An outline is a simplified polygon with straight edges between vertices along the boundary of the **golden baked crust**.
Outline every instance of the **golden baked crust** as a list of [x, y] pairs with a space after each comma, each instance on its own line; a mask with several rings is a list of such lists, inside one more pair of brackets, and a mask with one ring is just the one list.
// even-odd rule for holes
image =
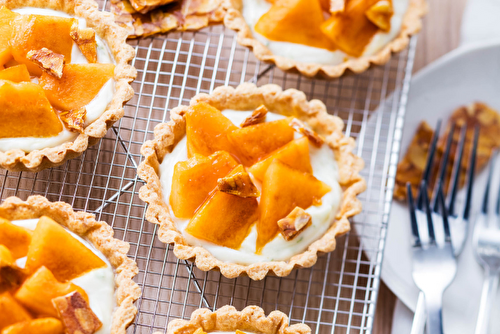
[[[145, 37], [156, 34], [165, 33], [172, 31], [193, 31], [201, 29], [211, 24], [222, 22], [228, 8], [230, 7], [229, 0], [207, 0], [197, 1], [183, 0], [165, 5], [160, 5], [169, 1], [167, 0], [155, 0], [151, 1], [147, 0], [111, 0], [111, 12], [114, 13], [116, 22], [120, 25], [128, 30], [129, 38], [134, 38]], [[153, 3], [153, 6], [143, 6], [145, 2]]]
[[111, 330], [111, 334], [125, 334], [128, 326], [134, 319], [137, 312], [134, 302], [140, 297], [141, 293], [139, 286], [133, 281], [133, 277], [138, 274], [137, 264], [126, 255], [131, 245], [123, 241], [113, 238], [113, 229], [104, 222], [95, 220], [95, 216], [89, 213], [79, 211], [75, 212], [69, 204], [62, 202], [51, 202], [41, 196], [30, 196], [25, 202], [16, 197], [8, 197], [0, 206], [0, 216], [9, 220], [16, 220], [36, 218], [47, 216], [92, 243], [109, 261], [114, 268], [116, 289], [115, 293], [117, 306], [114, 311]]
[[227, 305], [213, 312], [207, 309], [199, 309], [193, 312], [189, 321], [177, 319], [169, 322], [167, 329], [167, 334], [192, 334], [199, 328], [206, 332], [217, 331], [228, 331], [233, 332], [237, 330], [246, 331], [263, 334], [311, 334], [311, 329], [306, 324], [295, 324], [289, 327], [287, 315], [279, 311], [273, 311], [266, 317], [262, 308], [255, 306], [248, 306], [241, 311], [238, 311], [232, 306]]
[[102, 115], [85, 129], [73, 142], [67, 142], [59, 146], [37, 150], [27, 153], [19, 149], [0, 152], [0, 167], [13, 171], [26, 171], [37, 172], [41, 170], [63, 164], [66, 160], [74, 158], [82, 154], [88, 147], [97, 143], [100, 138], [104, 137], [109, 127], [123, 116], [124, 112], [123, 107], [124, 103], [131, 99], [134, 93], [130, 83], [136, 78], [136, 70], [128, 64], [135, 56], [135, 50], [126, 43], [127, 32], [115, 23], [111, 14], [99, 11], [97, 4], [92, 0], [0, 0], [0, 8], [4, 6], [10, 9], [30, 6], [31, 7], [47, 8], [62, 11], [74, 16], [86, 19], [88, 26], [94, 29], [98, 35], [106, 41], [116, 62], [114, 77], [115, 85], [115, 93], [112, 100]]
[[299, 72], [303, 75], [311, 77], [318, 75], [334, 78], [340, 77], [347, 70], [357, 73], [361, 73], [369, 68], [371, 64], [380, 65], [384, 64], [390, 59], [392, 52], [399, 52], [406, 48], [409, 42], [410, 36], [420, 31], [421, 27], [421, 18], [427, 11], [427, 3], [423, 0], [410, 0], [409, 6], [402, 23], [401, 31], [397, 37], [373, 55], [350, 59], [338, 65], [330, 65], [310, 63], [305, 63], [281, 56], [275, 55], [263, 44], [254, 37], [252, 31], [241, 14], [242, 0], [232, 0], [232, 7], [228, 11], [224, 19], [224, 24], [229, 28], [238, 32], [237, 37], [239, 44], [251, 48], [258, 59], [262, 61], [272, 62], [280, 69], [284, 71], [290, 70]]
[[366, 183], [359, 173], [364, 164], [362, 159], [352, 154], [355, 143], [353, 139], [345, 137], [342, 131], [344, 124], [340, 118], [328, 115], [325, 105], [318, 100], [307, 101], [304, 93], [294, 89], [282, 90], [279, 86], [271, 84], [258, 87], [252, 84], [245, 83], [235, 88], [222, 86], [215, 89], [212, 94], [200, 94], [191, 99], [191, 105], [203, 101], [219, 109], [251, 110], [263, 105], [274, 112], [284, 115], [293, 116], [305, 122], [314, 130], [325, 138], [328, 145], [334, 150], [339, 167], [339, 183], [344, 191], [340, 208], [335, 221], [326, 233], [322, 237], [311, 244], [305, 252], [294, 256], [289, 260], [257, 263], [250, 265], [242, 265], [220, 261], [203, 248], [191, 246], [177, 229], [171, 217], [168, 204], [163, 200], [159, 175], [159, 165], [163, 159], [185, 135], [185, 116], [188, 106], [179, 106], [170, 112], [170, 121], [156, 126], [154, 132], [156, 137], [142, 146], [141, 151], [144, 158], [138, 169], [138, 174], [146, 183], [139, 191], [140, 198], [149, 204], [146, 214], [147, 220], [159, 225], [159, 238], [162, 242], [174, 244], [174, 253], [178, 258], [193, 260], [199, 269], [207, 271], [217, 267], [225, 277], [232, 278], [247, 274], [251, 279], [260, 280], [270, 272], [278, 276], [286, 276], [295, 268], [312, 266], [317, 260], [317, 253], [334, 251], [336, 244], [335, 237], [349, 231], [350, 227], [348, 218], [361, 212], [361, 202], [355, 197], [365, 189]]

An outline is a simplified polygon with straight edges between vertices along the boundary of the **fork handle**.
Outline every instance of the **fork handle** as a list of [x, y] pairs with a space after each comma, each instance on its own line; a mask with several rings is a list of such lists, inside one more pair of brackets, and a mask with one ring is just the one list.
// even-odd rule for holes
[[442, 291], [440, 292], [433, 291], [433, 293], [426, 293], [425, 296], [426, 305], [427, 313], [427, 324], [426, 329], [427, 327], [426, 334], [443, 334], [442, 311]]
[[426, 319], [425, 297], [423, 292], [420, 292], [419, 294], [417, 303], [414, 316], [411, 330], [410, 334], [423, 334], [424, 332], [426, 320]]
[[498, 286], [499, 280], [499, 272], [492, 271], [487, 268], [485, 270], [485, 277], [483, 285], [480, 304], [478, 316], [476, 325], [475, 334], [487, 334], [488, 332], [490, 316], [491, 311], [496, 294]]

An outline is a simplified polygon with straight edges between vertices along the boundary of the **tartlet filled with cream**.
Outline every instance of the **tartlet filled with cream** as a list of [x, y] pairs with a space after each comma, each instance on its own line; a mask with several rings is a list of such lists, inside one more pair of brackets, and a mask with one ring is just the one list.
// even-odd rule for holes
[[[146, 158], [138, 170], [138, 175], [148, 182], [140, 191], [141, 198], [150, 204], [147, 214], [148, 220], [160, 224], [159, 240], [175, 243], [174, 254], [183, 259], [195, 259], [197, 266], [206, 271], [217, 266], [226, 277], [234, 277], [245, 271], [253, 279], [261, 279], [269, 270], [280, 276], [287, 275], [294, 266], [310, 266], [316, 261], [317, 253], [334, 250], [336, 236], [350, 230], [347, 217], [360, 211], [361, 207], [355, 196], [364, 189], [364, 181], [358, 174], [363, 162], [351, 153], [352, 139], [345, 138], [341, 131], [343, 124], [341, 120], [327, 114], [323, 104], [318, 101], [307, 101], [302, 93], [294, 90], [282, 92], [276, 85], [268, 85], [258, 88], [254, 85], [244, 84], [235, 89], [221, 86], [210, 95], [202, 94], [192, 100], [190, 107], [179, 107], [171, 112], [171, 122], [159, 125], [155, 130], [155, 140], [144, 143], [142, 151]], [[355, 210], [346, 210], [347, 205]]]

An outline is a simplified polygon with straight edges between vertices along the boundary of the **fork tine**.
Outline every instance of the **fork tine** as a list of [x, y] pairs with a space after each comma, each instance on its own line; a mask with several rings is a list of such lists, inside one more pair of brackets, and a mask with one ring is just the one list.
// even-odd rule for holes
[[443, 223], [444, 227], [445, 239], [447, 241], [451, 241], [451, 236], [448, 218], [448, 214], [446, 209], [445, 198], [441, 179], [438, 183], [437, 197], [442, 211]]
[[440, 169], [438, 173], [438, 177], [436, 181], [435, 187], [433, 191], [433, 197], [431, 203], [431, 208], [437, 213], [439, 209], [438, 202], [438, 195], [439, 187], [442, 186], [442, 181], [444, 179], [447, 169], [448, 162], [451, 149], [451, 145], [453, 141], [453, 137], [455, 128], [455, 123], [451, 123], [450, 131], [448, 136], [445, 150], [444, 154], [440, 163]]
[[[497, 200], [495, 212], [497, 216], [500, 215], [500, 184], [499, 187]], [[493, 161], [496, 161], [498, 157], [499, 153], [500, 152], [496, 150], [494, 156]]]
[[469, 168], [467, 178], [467, 182], [465, 206], [463, 213], [463, 218], [467, 220], [470, 216], [471, 204], [473, 184], [475, 172], [476, 164], [477, 149], [479, 136], [479, 128], [477, 124], [474, 130], [474, 134], [473, 145], [471, 150], [471, 154], [469, 162]]
[[454, 215], [454, 209], [456, 197], [458, 191], [461, 165], [465, 144], [466, 130], [468, 129], [464, 125], [461, 130], [460, 135], [458, 146], [456, 152], [458, 154], [454, 162], [451, 180], [449, 186], [450, 188], [448, 206], [448, 212], [450, 215]]
[[415, 210], [416, 210], [414, 201], [410, 182], [408, 182], [407, 185], [407, 200], [410, 214], [410, 218], [412, 233], [414, 240], [413, 246], [420, 246], [421, 244], [420, 238], [418, 230], [417, 221]]
[[432, 213], [427, 192], [427, 185], [425, 180], [422, 180], [421, 185], [421, 187], [420, 191], [422, 196], [422, 200], [425, 208], [425, 212], [427, 217], [427, 221], [429, 236], [429, 241], [430, 243], [435, 242], [435, 236], [432, 218]]
[[[437, 123], [436, 130], [432, 138], [430, 147], [426, 162], [426, 166], [425, 166], [421, 181], [428, 185], [429, 178], [432, 170], [433, 161], [435, 154], [441, 126], [441, 119], [439, 119]], [[417, 208], [423, 210], [423, 201], [421, 188], [417, 198]]]
[[489, 201], [490, 184], [491, 184], [493, 168], [494, 164], [494, 159], [492, 159], [489, 164], [488, 178], [484, 195], [483, 200], [481, 211], [482, 213], [486, 214], [488, 213]]

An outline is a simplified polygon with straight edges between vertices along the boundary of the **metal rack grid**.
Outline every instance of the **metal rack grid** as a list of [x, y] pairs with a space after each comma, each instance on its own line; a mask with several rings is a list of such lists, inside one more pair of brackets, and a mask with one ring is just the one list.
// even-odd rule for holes
[[[174, 318], [189, 318], [191, 312], [200, 307], [215, 309], [230, 303], [240, 310], [248, 305], [259, 305], [267, 312], [277, 309], [289, 315], [291, 323], [304, 322], [316, 333], [371, 333], [380, 279], [380, 273], [402, 126], [416, 42], [413, 38], [408, 49], [394, 56], [386, 65], [373, 68], [359, 75], [349, 75], [337, 80], [311, 80], [296, 74], [285, 73], [268, 64], [258, 62], [250, 51], [238, 45], [234, 33], [220, 26], [213, 26], [196, 33], [176, 33], [130, 42], [135, 48], [137, 55], [133, 62], [138, 71], [137, 79], [133, 84], [136, 96], [125, 106], [125, 115], [98, 144], [90, 148], [80, 157], [67, 162], [62, 166], [37, 173], [16, 173], [0, 171], [0, 199], [15, 195], [24, 199], [33, 194], [42, 195], [53, 201], [66, 201], [76, 209], [95, 213], [98, 219], [106, 221], [114, 228], [115, 236], [130, 243], [130, 256], [137, 261], [140, 271], [136, 279], [144, 293], [137, 303], [139, 314], [127, 333], [149, 333], [166, 330], [167, 323]], [[253, 281], [246, 277], [226, 279], [217, 272], [201, 272], [190, 262], [178, 260], [170, 247], [158, 241], [155, 226], [144, 219], [146, 205], [138, 198], [138, 191], [143, 183], [136, 175], [136, 167], [141, 162], [140, 147], [144, 141], [153, 137], [154, 126], [169, 119], [168, 111], [180, 104], [186, 104], [197, 92], [209, 92], [219, 85], [238, 85], [246, 80], [257, 84], [276, 83], [284, 88], [294, 88], [304, 91], [308, 97], [323, 100], [330, 112], [345, 120], [345, 133], [358, 141], [355, 153], [365, 158], [366, 167], [362, 173], [367, 182], [367, 190], [360, 196], [365, 211], [352, 220], [353, 230], [345, 236], [339, 237], [336, 251], [321, 256], [312, 268], [293, 271], [287, 278], [269, 277], [261, 281]]]

